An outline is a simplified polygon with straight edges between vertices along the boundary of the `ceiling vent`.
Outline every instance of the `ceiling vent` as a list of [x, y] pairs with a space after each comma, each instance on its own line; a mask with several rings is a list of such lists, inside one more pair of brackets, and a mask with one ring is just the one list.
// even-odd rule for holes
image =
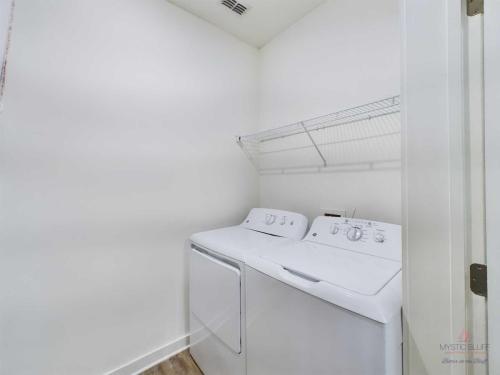
[[240, 15], [243, 15], [248, 9], [248, 7], [242, 4], [235, 0], [222, 0], [222, 4], [234, 12]]

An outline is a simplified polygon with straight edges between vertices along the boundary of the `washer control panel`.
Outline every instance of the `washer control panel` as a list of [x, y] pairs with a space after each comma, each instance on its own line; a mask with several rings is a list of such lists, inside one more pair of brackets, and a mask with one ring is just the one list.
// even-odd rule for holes
[[261, 208], [253, 208], [241, 225], [245, 228], [278, 236], [300, 240], [305, 236], [308, 224], [308, 220], [304, 215], [297, 213], [287, 211]]
[[340, 248], [399, 261], [401, 261], [401, 229], [400, 225], [386, 223], [361, 219], [352, 219], [337, 217], [324, 217], [322, 216], [315, 219], [305, 239], [305, 240], [324, 244]]

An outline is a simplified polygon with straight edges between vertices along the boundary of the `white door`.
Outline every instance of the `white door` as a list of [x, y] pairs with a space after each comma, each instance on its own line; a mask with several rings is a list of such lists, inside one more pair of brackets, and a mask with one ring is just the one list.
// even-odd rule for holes
[[489, 352], [489, 375], [500, 374], [500, 229], [500, 100], [500, 0], [485, 0], [484, 27], [484, 58], [485, 80], [485, 155], [486, 231], [488, 278], [488, 330]]
[[[472, 19], [466, 16], [466, 2], [459, 0], [428, 1], [416, 0], [403, 0], [403, 89], [403, 201], [405, 368], [408, 375], [433, 374], [445, 375], [466, 374], [475, 375], [486, 374], [488, 369], [487, 354], [483, 349], [486, 342], [486, 300], [471, 293], [469, 289], [469, 267], [472, 262], [485, 263], [484, 230], [483, 86], [482, 65], [482, 16]], [[496, 163], [500, 160], [499, 126], [495, 142], [486, 127], [486, 149], [488, 161], [488, 143], [496, 154]], [[500, 33], [497, 28], [495, 38], [495, 44], [496, 61], [489, 64], [499, 68], [498, 50]], [[485, 18], [494, 12], [489, 8], [498, 7], [499, 0], [484, 0], [487, 6]], [[492, 89], [497, 97], [489, 100], [496, 103], [496, 111], [500, 109], [499, 84]], [[487, 212], [493, 204], [498, 211], [499, 203], [487, 198], [486, 205]], [[497, 186], [485, 190], [500, 191], [500, 175], [496, 175]], [[488, 358], [500, 359], [500, 353], [492, 350]], [[490, 304], [490, 314], [500, 309]], [[495, 368], [490, 374], [500, 374], [500, 368]], [[469, 351], [470, 343], [479, 351]], [[492, 81], [486, 74], [486, 83], [491, 85]], [[493, 262], [488, 251], [488, 266]], [[488, 229], [488, 247], [492, 244]], [[500, 22], [498, 18], [495, 25], [498, 29]]]
[[203, 325], [207, 329], [217, 336], [224, 344], [236, 353], [241, 353], [241, 271], [236, 266], [226, 263], [223, 259], [219, 259], [207, 253], [203, 253], [193, 248], [190, 252], [190, 311]]

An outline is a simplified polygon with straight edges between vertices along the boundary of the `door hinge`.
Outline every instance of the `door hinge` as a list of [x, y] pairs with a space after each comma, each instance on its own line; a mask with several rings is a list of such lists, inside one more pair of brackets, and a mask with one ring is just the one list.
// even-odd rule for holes
[[487, 297], [487, 265], [474, 263], [470, 265], [470, 285], [471, 291], [475, 294], [480, 296]]
[[466, 0], [467, 6], [467, 15], [470, 16], [474, 16], [478, 14], [483, 14], [484, 12], [484, 0]]

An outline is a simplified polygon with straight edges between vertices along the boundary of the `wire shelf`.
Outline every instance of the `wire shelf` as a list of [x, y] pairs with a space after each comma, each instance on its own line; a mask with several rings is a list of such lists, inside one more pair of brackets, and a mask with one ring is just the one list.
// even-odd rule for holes
[[377, 163], [392, 163], [400, 161], [400, 150], [401, 146], [400, 135], [401, 130], [400, 121], [400, 96], [393, 96], [385, 99], [285, 126], [264, 131], [244, 136], [237, 137], [237, 142], [253, 164], [260, 173], [284, 173], [296, 171], [319, 171], [358, 165], [365, 165], [371, 168]]

